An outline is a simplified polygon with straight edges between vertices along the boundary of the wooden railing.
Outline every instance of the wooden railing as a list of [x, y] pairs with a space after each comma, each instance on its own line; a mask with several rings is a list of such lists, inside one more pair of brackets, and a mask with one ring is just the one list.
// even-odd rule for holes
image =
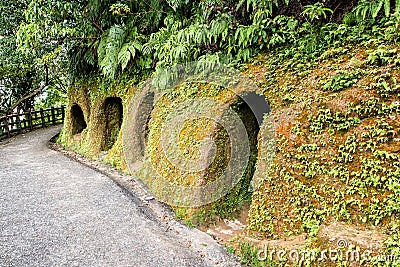
[[6, 138], [8, 138], [14, 135], [19, 134], [39, 128], [43, 128], [50, 125], [55, 125], [64, 121], [65, 115], [65, 107], [63, 106], [59, 108], [53, 107], [45, 110], [41, 109], [37, 111], [32, 111], [24, 113], [18, 114], [12, 114], [0, 117], [0, 141]]

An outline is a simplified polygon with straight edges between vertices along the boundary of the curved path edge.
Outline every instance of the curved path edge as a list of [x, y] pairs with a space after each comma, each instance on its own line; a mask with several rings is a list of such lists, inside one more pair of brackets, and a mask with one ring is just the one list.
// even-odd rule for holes
[[228, 253], [225, 248], [205, 233], [197, 229], [188, 227], [174, 219], [174, 215], [169, 207], [152, 198], [146, 187], [137, 179], [123, 174], [107, 165], [66, 150], [48, 140], [60, 131], [60, 125], [22, 135], [0, 144], [0, 266], [180, 266], [241, 266], [237, 257]]

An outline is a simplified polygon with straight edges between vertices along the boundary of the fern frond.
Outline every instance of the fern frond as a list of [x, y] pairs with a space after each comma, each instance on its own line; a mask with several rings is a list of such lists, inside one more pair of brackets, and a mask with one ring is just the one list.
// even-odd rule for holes
[[[129, 44], [126, 44], [121, 50], [118, 55], [118, 63], [121, 65], [122, 71], [125, 70], [128, 64], [131, 59], [131, 53], [128, 49]], [[134, 49], [133, 51], [135, 51]]]
[[122, 26], [117, 25], [112, 27], [111, 27], [107, 35], [102, 37], [106, 40], [102, 40], [100, 44], [98, 49], [99, 61], [99, 65], [103, 72], [106, 77], [113, 78], [115, 77], [118, 68], [119, 62], [119, 55], [123, 42], [126, 37], [126, 29]]
[[396, 0], [395, 3], [395, 11], [396, 13], [400, 13], [400, 0]]
[[372, 14], [372, 18], [375, 19], [378, 15], [382, 8], [385, 0], [381, 0], [379, 1], [375, 1], [371, 2], [371, 11], [370, 11]]
[[385, 14], [386, 17], [390, 16], [391, 5], [390, 1], [391, 2], [390, 0], [385, 0], [384, 6]]
[[188, 2], [188, 0], [166, 0], [166, 1], [171, 8], [175, 11], [179, 8], [185, 4], [189, 3]]
[[374, 0], [370, 1], [366, 0], [360, 0], [357, 6], [353, 9], [352, 14], [354, 14], [357, 20], [364, 20], [369, 17], [373, 19], [377, 18], [382, 11], [386, 17], [389, 17], [393, 8], [395, 13], [399, 12], [400, 14], [400, 0], [395, 0], [394, 2], [394, 6], [392, 6], [391, 1], [392, 0]]

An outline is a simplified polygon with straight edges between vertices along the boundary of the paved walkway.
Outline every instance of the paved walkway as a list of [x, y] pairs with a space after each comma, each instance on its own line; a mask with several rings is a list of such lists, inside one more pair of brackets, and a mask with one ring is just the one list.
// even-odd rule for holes
[[48, 148], [47, 141], [59, 131], [59, 126], [47, 129], [40, 130], [16, 138], [7, 144], [0, 144], [0, 266], [136, 266], [232, 266], [237, 264], [231, 263], [217, 263], [203, 258], [200, 253], [192, 250], [164, 230], [143, 211], [143, 207], [132, 197], [128, 196], [113, 182], [107, 177]]

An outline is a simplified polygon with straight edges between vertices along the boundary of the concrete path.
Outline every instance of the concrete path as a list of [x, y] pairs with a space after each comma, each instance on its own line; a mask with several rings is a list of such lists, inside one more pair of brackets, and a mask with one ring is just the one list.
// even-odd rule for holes
[[197, 251], [190, 249], [160, 227], [158, 223], [148, 216], [139, 200], [127, 195], [123, 190], [107, 177], [48, 148], [46, 142], [60, 130], [59, 126], [47, 129], [39, 130], [16, 138], [6, 144], [0, 144], [0, 266], [136, 266], [237, 266], [236, 262], [217, 262], [207, 259]]

